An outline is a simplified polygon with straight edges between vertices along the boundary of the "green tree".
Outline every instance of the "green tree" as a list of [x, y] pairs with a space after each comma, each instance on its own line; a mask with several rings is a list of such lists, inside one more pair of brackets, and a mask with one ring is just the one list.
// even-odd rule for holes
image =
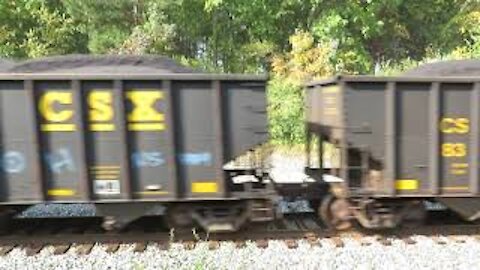
[[408, 57], [417, 61], [425, 57], [430, 51], [434, 50], [438, 53], [445, 53], [466, 42], [465, 34], [460, 31], [463, 18], [473, 10], [478, 9], [478, 1], [466, 0], [427, 0], [423, 1], [409, 0], [375, 0], [358, 1], [342, 0], [327, 8], [323, 15], [318, 17], [311, 30], [317, 39], [333, 41], [337, 44], [337, 71], [368, 73], [373, 72], [375, 67], [386, 61], [398, 62]]
[[16, 58], [35, 57], [56, 54], [63, 54], [86, 51], [84, 45], [86, 41], [85, 37], [81, 34], [74, 21], [64, 13], [61, 5], [56, 1], [26, 0], [15, 1], [7, 0], [0, 0], [0, 54], [4, 56]]
[[88, 48], [91, 53], [106, 53], [110, 50], [118, 47], [130, 36], [132, 29], [135, 25], [141, 24], [143, 8], [143, 1], [123, 0], [118, 0], [114, 1], [108, 0], [84, 0], [80, 1], [74, 0], [64, 0], [63, 3], [67, 12], [79, 25], [83, 33], [88, 36]]

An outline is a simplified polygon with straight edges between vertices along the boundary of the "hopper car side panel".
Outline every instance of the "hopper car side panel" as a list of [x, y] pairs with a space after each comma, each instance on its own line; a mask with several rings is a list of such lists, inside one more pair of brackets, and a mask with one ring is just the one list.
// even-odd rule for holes
[[184, 79], [172, 77], [141, 76], [137, 79], [118, 76], [81, 76], [77, 77], [40, 75], [36, 76], [18, 75], [11, 78], [7, 76], [0, 81], [0, 106], [1, 184], [0, 202], [28, 204], [49, 200], [61, 202], [88, 201], [104, 202], [127, 201], [165, 201], [224, 198], [230, 196], [225, 184], [226, 176], [221, 166], [234, 157], [266, 141], [265, 78], [215, 78], [211, 76]]
[[[310, 132], [316, 127], [321, 127], [321, 133], [331, 140], [338, 139], [337, 146], [342, 149], [342, 166], [340, 175], [347, 181], [352, 197], [366, 193], [378, 197], [465, 197], [478, 196], [479, 123], [480, 83], [470, 80], [433, 78], [427, 79], [404, 78], [397, 80], [395, 78], [347, 77], [334, 83], [325, 83], [324, 88], [311, 87], [310, 91], [324, 91], [329, 92], [332, 87], [338, 87], [341, 98], [336, 104], [336, 99], [329, 98], [330, 105], [336, 107], [341, 117], [327, 118], [329, 107], [323, 106], [319, 117], [309, 119]], [[327, 93], [315, 94], [311, 93], [310, 97], [319, 97], [324, 104]]]

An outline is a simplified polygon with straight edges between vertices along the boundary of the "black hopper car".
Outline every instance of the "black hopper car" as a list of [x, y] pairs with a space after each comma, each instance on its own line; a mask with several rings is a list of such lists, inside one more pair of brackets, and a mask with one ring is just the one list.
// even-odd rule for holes
[[[2, 218], [8, 219], [14, 214], [38, 203], [92, 203], [104, 218], [103, 228], [110, 230], [120, 229], [159, 206], [165, 207], [165, 219], [170, 227], [189, 227], [197, 225], [210, 232], [229, 232], [239, 230], [245, 223], [270, 221], [282, 217], [277, 210], [278, 197], [294, 194], [311, 202], [323, 222], [338, 229], [348, 227], [353, 220], [368, 228], [394, 227], [406, 222], [421, 222], [425, 214], [424, 201], [437, 201], [469, 220], [480, 218], [479, 163], [480, 76], [466, 67], [463, 73], [459, 66], [480, 66], [476, 61], [435, 65], [398, 77], [346, 76], [309, 84], [306, 90], [307, 161], [305, 174], [315, 181], [304, 185], [276, 185], [263, 161], [262, 145], [268, 143], [265, 76], [210, 74], [182, 67], [165, 58], [146, 56], [64, 56], [8, 64], [0, 72], [0, 206]], [[238, 158], [249, 154], [246, 164], [238, 164]]]

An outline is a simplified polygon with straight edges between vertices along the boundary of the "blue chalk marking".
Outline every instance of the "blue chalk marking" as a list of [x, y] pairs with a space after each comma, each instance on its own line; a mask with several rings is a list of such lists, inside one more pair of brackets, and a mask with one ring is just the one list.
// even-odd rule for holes
[[161, 166], [165, 164], [165, 159], [163, 153], [159, 152], [149, 152], [139, 151], [141, 152], [136, 152], [131, 155], [132, 165], [137, 168], [148, 167], [152, 168], [153, 167], [157, 167]]
[[1, 165], [3, 170], [7, 173], [11, 174], [15, 174], [23, 172], [26, 166], [26, 161], [24, 156], [23, 153], [15, 151], [8, 151], [4, 153], [3, 154], [1, 158]]
[[76, 170], [75, 165], [70, 149], [66, 148], [61, 148], [52, 152], [46, 153], [44, 157], [47, 163], [49, 168], [52, 172], [56, 174], [60, 174], [64, 172], [73, 172]]
[[179, 154], [179, 159], [181, 164], [185, 165], [194, 166], [208, 166], [212, 165], [212, 157], [211, 153], [205, 152], [201, 153], [185, 153]]

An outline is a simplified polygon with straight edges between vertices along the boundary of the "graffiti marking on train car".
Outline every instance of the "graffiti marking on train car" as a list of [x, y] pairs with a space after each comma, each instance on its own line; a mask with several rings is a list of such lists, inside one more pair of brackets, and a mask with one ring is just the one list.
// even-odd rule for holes
[[212, 165], [212, 157], [211, 153], [205, 152], [201, 152], [197, 153], [183, 153], [179, 155], [179, 159], [181, 164], [185, 165], [194, 166], [208, 166]]
[[49, 152], [45, 154], [45, 159], [47, 163], [50, 170], [51, 171], [56, 174], [60, 174], [64, 172], [73, 172], [76, 170], [75, 165], [70, 149], [66, 148], [61, 148], [51, 152]]
[[26, 166], [26, 161], [24, 156], [23, 153], [16, 151], [8, 151], [2, 154], [1, 165], [4, 172], [12, 174], [20, 173], [23, 172]]
[[159, 152], [140, 151], [140, 152], [133, 153], [131, 156], [133, 166], [138, 168], [145, 167], [157, 167], [165, 164], [165, 159], [163, 153]]

